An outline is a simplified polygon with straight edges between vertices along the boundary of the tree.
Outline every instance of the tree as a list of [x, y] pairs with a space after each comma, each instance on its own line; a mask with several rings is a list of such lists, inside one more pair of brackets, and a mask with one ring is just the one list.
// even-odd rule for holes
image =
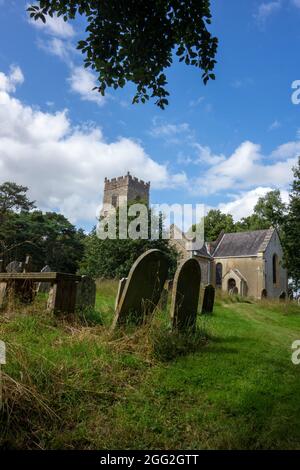
[[[151, 239], [150, 233], [151, 227], [150, 223], [151, 219], [151, 210], [148, 214], [149, 229], [148, 239], [139, 238], [134, 240], [130, 238], [120, 239], [118, 231], [116, 240], [107, 238], [103, 240], [98, 238], [95, 227], [85, 240], [85, 250], [83, 259], [80, 266], [80, 272], [94, 277], [117, 278], [127, 277], [132, 265], [139, 256], [149, 249], [159, 249], [165, 253], [169, 261], [169, 274], [174, 273], [178, 256], [174, 248], [170, 246], [167, 239], [160, 238], [156, 239]], [[161, 236], [163, 227], [162, 217], [156, 225]], [[128, 217], [128, 222], [134, 220], [134, 217]], [[117, 228], [118, 224], [119, 210], [117, 210]]]
[[181, 62], [197, 67], [203, 72], [202, 77], [205, 85], [209, 79], [216, 79], [213, 70], [216, 62], [215, 58], [217, 50], [218, 40], [208, 31], [207, 26], [211, 24], [210, 0], [204, 0], [109, 0], [38, 0], [37, 4], [28, 8], [30, 16], [36, 20], [47, 21], [47, 16], [62, 15], [65, 21], [74, 19], [79, 15], [85, 15], [87, 22], [87, 37], [79, 41], [77, 46], [85, 56], [85, 67], [90, 67], [97, 72], [99, 81], [98, 91], [104, 96], [107, 87], [121, 88], [128, 82], [132, 82], [137, 86], [133, 102], [144, 102], [151, 97], [156, 99], [156, 104], [163, 109], [168, 103], [166, 86], [167, 82], [164, 70], [172, 65], [175, 52]]
[[231, 214], [224, 214], [219, 210], [211, 209], [207, 214], [204, 219], [204, 235], [206, 241], [212, 241], [216, 240], [222, 230], [228, 233], [235, 232], [235, 225]]
[[34, 201], [30, 201], [27, 196], [28, 188], [24, 186], [18, 185], [13, 182], [4, 182], [0, 187], [0, 223], [3, 224], [5, 216], [12, 211], [20, 210], [24, 211], [28, 211], [34, 208]]
[[44, 214], [40, 211], [34, 211], [30, 212], [22, 211], [19, 213], [11, 213], [5, 219], [4, 223], [0, 225], [0, 258], [3, 259], [5, 264], [14, 259], [23, 261], [28, 253], [33, 257], [33, 268], [38, 271], [47, 263], [53, 271], [57, 271], [75, 273], [83, 256], [84, 244], [83, 245], [84, 235], [82, 230], [77, 230], [63, 215], [49, 212]]
[[294, 178], [289, 198], [289, 210], [284, 225], [284, 241], [285, 261], [289, 274], [292, 278], [294, 291], [298, 292], [300, 288], [300, 246], [299, 242], [300, 226], [300, 158], [299, 156], [297, 166], [293, 168]]
[[271, 225], [277, 229], [281, 236], [283, 236], [283, 225], [287, 209], [281, 198], [280, 190], [274, 190], [268, 192], [266, 195], [259, 198], [254, 208], [254, 212], [249, 216], [241, 219], [236, 225], [236, 231], [248, 231], [266, 229], [268, 229]]

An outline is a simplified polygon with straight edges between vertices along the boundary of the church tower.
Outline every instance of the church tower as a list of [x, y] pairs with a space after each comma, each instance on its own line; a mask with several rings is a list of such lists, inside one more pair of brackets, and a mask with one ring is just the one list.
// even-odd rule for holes
[[150, 182], [145, 182], [133, 176], [128, 172], [126, 176], [122, 176], [115, 178], [109, 179], [105, 177], [104, 184], [103, 207], [101, 213], [102, 216], [107, 215], [107, 205], [110, 205], [116, 208], [134, 201], [143, 203], [149, 206], [149, 202]]

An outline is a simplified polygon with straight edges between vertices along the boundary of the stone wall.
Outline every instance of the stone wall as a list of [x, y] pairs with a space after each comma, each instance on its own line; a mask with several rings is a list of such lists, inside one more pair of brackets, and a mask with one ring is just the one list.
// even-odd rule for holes
[[[288, 286], [287, 271], [283, 266], [283, 252], [280, 240], [278, 235], [275, 230], [274, 232], [264, 254], [265, 270], [265, 288], [267, 291], [267, 296], [270, 297], [279, 298], [279, 296], [283, 291], [287, 294], [288, 290]], [[275, 254], [277, 255], [278, 259], [276, 282], [274, 285], [273, 280], [273, 256]]]

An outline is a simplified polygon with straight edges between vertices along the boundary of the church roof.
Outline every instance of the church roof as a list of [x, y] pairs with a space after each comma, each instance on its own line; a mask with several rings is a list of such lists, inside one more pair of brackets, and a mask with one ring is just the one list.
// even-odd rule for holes
[[212, 254], [213, 257], [227, 257], [250, 256], [254, 256], [261, 252], [265, 250], [272, 235], [275, 229], [271, 228], [272, 229], [232, 233], [225, 233], [222, 237], [219, 243], [216, 248]]

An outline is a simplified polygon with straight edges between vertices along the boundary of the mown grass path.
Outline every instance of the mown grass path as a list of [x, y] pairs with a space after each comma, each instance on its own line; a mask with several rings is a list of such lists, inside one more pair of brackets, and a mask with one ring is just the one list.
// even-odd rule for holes
[[102, 283], [98, 290], [97, 309], [101, 314], [103, 324], [90, 325], [86, 322], [53, 319], [39, 310], [0, 320], [0, 338], [7, 342], [7, 364], [4, 369], [5, 401], [1, 416], [0, 444], [8, 448], [57, 448], [200, 449], [273, 449], [300, 448], [300, 367], [291, 363], [291, 343], [300, 337], [300, 309], [296, 305], [272, 303], [235, 303], [225, 299], [218, 299], [213, 316], [199, 317], [199, 330], [206, 340], [175, 338], [168, 331], [166, 313], [162, 311], [154, 321], [153, 328], [130, 329], [111, 335], [109, 328], [112, 317], [116, 283]]

